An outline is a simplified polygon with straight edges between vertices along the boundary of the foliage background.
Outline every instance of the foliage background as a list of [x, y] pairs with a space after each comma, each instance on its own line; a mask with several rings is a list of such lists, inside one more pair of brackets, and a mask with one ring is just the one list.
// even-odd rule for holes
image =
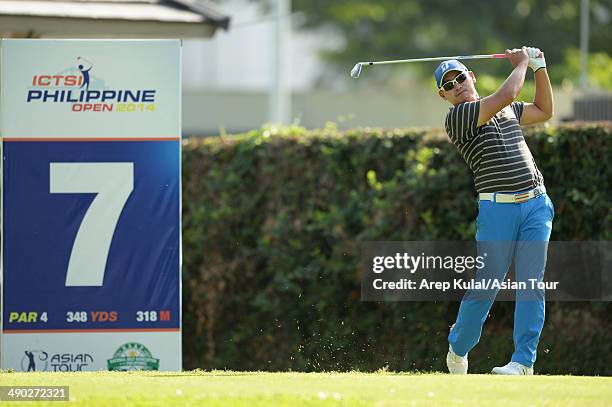
[[[456, 315], [458, 303], [389, 303], [361, 302], [355, 243], [362, 240], [473, 240], [477, 208], [471, 175], [452, 143], [438, 130], [365, 129], [340, 132], [332, 125], [312, 133], [298, 127], [264, 129], [237, 136], [188, 140], [183, 149], [183, 291], [184, 366], [244, 370], [374, 370], [387, 366], [392, 370], [444, 370], [448, 328]], [[531, 128], [525, 132], [527, 141], [545, 178], [547, 189], [557, 209], [552, 240], [610, 240], [612, 236], [611, 186], [612, 124]], [[612, 305], [600, 303], [549, 303], [537, 367], [539, 373], [612, 375]], [[493, 365], [505, 363], [512, 352], [512, 303], [495, 304], [479, 345], [471, 354], [470, 363], [475, 372], [488, 372]]]
[[[524, 45], [537, 47], [544, 50], [552, 83], [569, 88], [577, 86], [580, 70], [579, 55], [581, 0], [518, 0], [500, 1], [478, 0], [439, 0], [417, 1], [391, 0], [370, 1], [360, 0], [292, 0], [292, 8], [302, 16], [301, 28], [325, 27], [333, 29], [345, 42], [339, 49], [322, 52], [323, 58], [345, 75], [346, 67], [364, 60], [368, 61], [456, 55], [499, 53], [506, 49]], [[610, 68], [612, 45], [612, 2], [608, 0], [589, 0], [590, 27], [589, 34], [589, 75], [590, 85], [597, 88], [612, 90], [612, 72]], [[483, 90], [488, 93], [495, 89], [509, 73], [509, 65], [501, 63], [493, 64], [487, 61], [469, 61], [469, 68], [484, 75], [490, 85]], [[396, 73], [408, 69], [417, 70], [423, 78], [431, 81], [432, 67], [428, 64], [396, 65]], [[372, 70], [361, 83], [365, 85], [368, 81], [384, 81], [391, 71], [390, 67], [383, 70]], [[338, 80], [330, 75], [332, 81]]]

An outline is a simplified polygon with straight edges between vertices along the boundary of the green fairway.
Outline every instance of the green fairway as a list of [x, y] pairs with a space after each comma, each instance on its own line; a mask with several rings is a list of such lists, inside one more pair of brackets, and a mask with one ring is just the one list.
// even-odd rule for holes
[[[588, 406], [609, 406], [612, 399], [612, 378], [601, 377], [551, 376], [514, 377], [486, 375], [451, 376], [446, 374], [373, 373], [279, 373], [219, 371], [197, 372], [143, 372], [31, 373], [0, 373], [0, 385], [69, 385], [71, 405], [157, 405], [162, 406], [195, 405], [218, 406], [410, 406]], [[36, 402], [35, 405], [49, 404], [57, 406], [64, 403], [56, 402], [46, 403]]]

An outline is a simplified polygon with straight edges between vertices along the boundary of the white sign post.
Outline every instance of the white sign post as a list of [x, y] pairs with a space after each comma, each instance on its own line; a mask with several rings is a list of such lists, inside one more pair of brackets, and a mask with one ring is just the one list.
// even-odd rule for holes
[[0, 45], [0, 135], [2, 139], [2, 321], [0, 329], [0, 367], [23, 371], [153, 370], [181, 370], [181, 302], [180, 269], [181, 255], [180, 224], [181, 46], [178, 40], [135, 41], [95, 40], [1, 40]]

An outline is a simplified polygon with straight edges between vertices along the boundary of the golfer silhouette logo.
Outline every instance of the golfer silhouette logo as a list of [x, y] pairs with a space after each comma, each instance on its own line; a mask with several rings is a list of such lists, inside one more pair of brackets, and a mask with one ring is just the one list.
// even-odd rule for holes
[[26, 350], [25, 353], [29, 360], [29, 362], [27, 370], [28, 372], [31, 371], [36, 371], [34, 358], [34, 354], [33, 353]]
[[[25, 354], [22, 359], [21, 364], [22, 371], [26, 371], [28, 372], [33, 371], [37, 371], [37, 366], [39, 371], [46, 371], [48, 367], [48, 361], [49, 357], [48, 353], [42, 350], [25, 350], [24, 352]], [[37, 362], [41, 362], [37, 365]]]
[[89, 71], [92, 69], [93, 65], [92, 63], [83, 58], [79, 56], [77, 59], [79, 62], [78, 68], [83, 76], [82, 86], [81, 84], [80, 88], [86, 87], [85, 88], [87, 91], [90, 81]]

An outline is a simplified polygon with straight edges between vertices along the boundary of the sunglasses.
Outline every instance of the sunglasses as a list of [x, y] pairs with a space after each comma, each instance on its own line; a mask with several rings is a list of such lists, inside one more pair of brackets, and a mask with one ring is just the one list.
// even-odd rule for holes
[[462, 72], [462, 73], [458, 75], [453, 79], [449, 81], [448, 81], [441, 85], [440, 89], [445, 91], [449, 91], [453, 89], [455, 85], [455, 83], [460, 84], [464, 82], [467, 78], [467, 72]]

